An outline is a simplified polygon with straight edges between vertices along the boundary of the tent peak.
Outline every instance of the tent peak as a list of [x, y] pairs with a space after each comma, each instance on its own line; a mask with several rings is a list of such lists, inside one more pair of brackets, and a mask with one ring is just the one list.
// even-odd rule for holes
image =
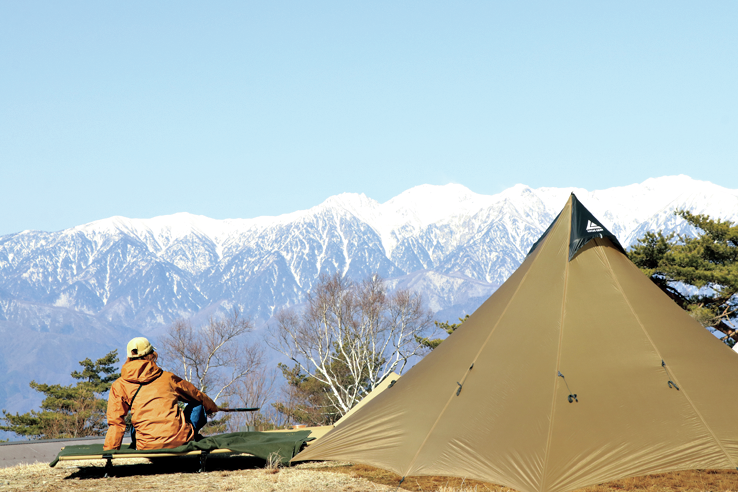
[[[553, 227], [558, 221], [566, 218], [570, 219], [570, 233], [569, 262], [573, 259], [577, 252], [583, 248], [590, 241], [595, 238], [608, 238], [617, 249], [625, 255], [625, 251], [615, 235], [608, 230], [579, 200], [572, 191], [570, 197], [564, 208], [542, 235], [531, 248], [528, 253], [528, 256], [542, 243]], [[565, 217], [563, 212], [567, 210], [569, 206], [569, 214]]]

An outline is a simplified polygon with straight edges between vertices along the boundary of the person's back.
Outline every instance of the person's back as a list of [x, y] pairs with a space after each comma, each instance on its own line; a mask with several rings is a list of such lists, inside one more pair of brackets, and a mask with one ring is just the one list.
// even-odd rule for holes
[[[173, 448], [189, 442], [204, 423], [204, 412], [215, 413], [218, 409], [214, 402], [190, 383], [174, 375], [159, 368], [156, 364], [156, 353], [146, 339], [133, 339], [129, 345], [129, 357], [121, 371], [121, 377], [113, 383], [109, 394], [107, 414], [109, 427], [105, 440], [104, 449], [119, 449], [125, 432], [125, 416], [131, 409], [131, 422], [135, 430], [136, 448], [141, 450], [150, 449]], [[193, 409], [202, 414], [201, 423], [195, 429], [190, 413]], [[145, 340], [137, 343], [144, 346], [144, 355], [136, 357], [140, 351], [135, 347], [131, 350], [131, 345], [138, 340]], [[188, 409], [183, 411], [178, 404], [179, 400], [189, 404]]]

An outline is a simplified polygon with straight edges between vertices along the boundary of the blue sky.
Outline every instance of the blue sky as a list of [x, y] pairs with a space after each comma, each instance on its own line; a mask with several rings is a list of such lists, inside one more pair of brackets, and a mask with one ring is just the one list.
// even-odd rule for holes
[[479, 193], [493, 194], [515, 184], [603, 189], [670, 174], [684, 174], [738, 189], [738, 2], [216, 2], [0, 2], [0, 235], [27, 229], [57, 230], [115, 215], [144, 218], [184, 211], [219, 218], [274, 215], [307, 208], [341, 192], [361, 192], [382, 202], [418, 184], [460, 183]]

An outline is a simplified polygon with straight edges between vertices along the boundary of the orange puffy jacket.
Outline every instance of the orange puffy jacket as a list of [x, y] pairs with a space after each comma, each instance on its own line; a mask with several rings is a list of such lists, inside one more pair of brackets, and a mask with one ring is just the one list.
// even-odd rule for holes
[[[120, 449], [125, 430], [125, 417], [130, 408], [132, 415], [132, 422], [136, 430], [136, 447], [140, 450], [150, 449], [173, 448], [189, 442], [194, 436], [194, 429], [185, 419], [183, 412], [177, 403], [181, 401], [188, 403], [202, 403], [207, 413], [215, 413], [218, 409], [216, 404], [206, 395], [189, 382], [161, 369], [153, 362], [143, 359], [129, 360], [122, 366], [121, 377], [114, 382], [109, 393], [107, 416], [109, 426], [104, 444], [104, 450]], [[141, 389], [135, 397], [132, 410], [130, 403], [142, 383]]]

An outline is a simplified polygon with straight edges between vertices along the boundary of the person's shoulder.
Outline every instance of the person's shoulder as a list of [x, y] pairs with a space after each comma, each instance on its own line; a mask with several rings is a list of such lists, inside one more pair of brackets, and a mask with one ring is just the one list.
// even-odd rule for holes
[[168, 371], [162, 371], [161, 377], [174, 381], [176, 383], [183, 381], [183, 379], [173, 373], [172, 373]]
[[120, 394], [123, 390], [125, 383], [124, 379], [122, 377], [118, 377], [112, 384], [110, 390], [110, 395], [115, 394]]

